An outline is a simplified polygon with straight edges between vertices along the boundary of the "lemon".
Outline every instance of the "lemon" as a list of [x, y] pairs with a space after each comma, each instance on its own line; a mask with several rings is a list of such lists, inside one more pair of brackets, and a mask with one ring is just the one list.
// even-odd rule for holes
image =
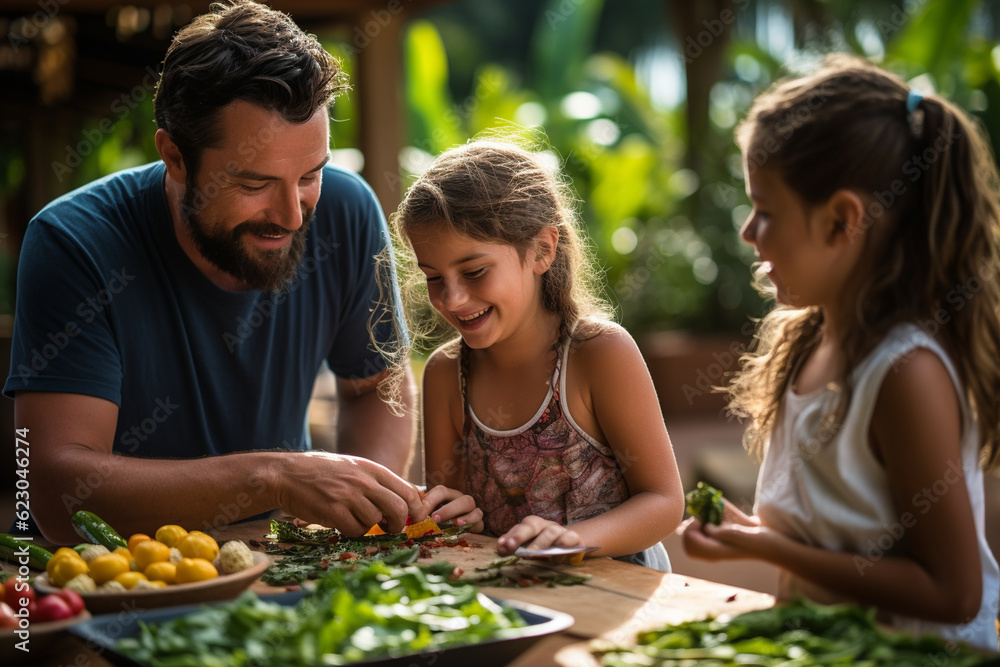
[[143, 571], [149, 581], [154, 582], [163, 582], [166, 584], [173, 584], [176, 580], [176, 564], [168, 562], [153, 562]]
[[151, 540], [152, 538], [146, 534], [140, 533], [136, 533], [129, 537], [127, 547], [129, 551], [134, 554], [137, 545], [142, 542]]
[[46, 569], [52, 584], [61, 587], [79, 575], [88, 573], [88, 565], [81, 556], [71, 549], [63, 548], [57, 551], [48, 562]]
[[218, 572], [213, 564], [204, 558], [184, 558], [181, 562], [176, 565], [176, 583], [181, 584], [209, 580], [218, 576]]
[[143, 572], [151, 564], [159, 562], [169, 561], [170, 549], [166, 544], [155, 540], [148, 540], [137, 545], [134, 556], [137, 571]]
[[178, 525], [173, 524], [169, 524], [160, 527], [155, 534], [155, 540], [163, 543], [170, 547], [177, 547], [177, 542], [189, 534], [185, 529]]
[[210, 536], [204, 533], [197, 531], [193, 531], [180, 540], [176, 546], [182, 555], [187, 558], [200, 558], [210, 561], [214, 560], [219, 554], [219, 547], [216, 541]]
[[113, 580], [123, 585], [127, 589], [132, 590], [141, 581], [148, 581], [146, 575], [141, 572], [127, 571], [115, 576]]
[[131, 566], [129, 560], [119, 553], [116, 552], [99, 556], [90, 563], [90, 575], [99, 586], [114, 579], [119, 575], [130, 571]]

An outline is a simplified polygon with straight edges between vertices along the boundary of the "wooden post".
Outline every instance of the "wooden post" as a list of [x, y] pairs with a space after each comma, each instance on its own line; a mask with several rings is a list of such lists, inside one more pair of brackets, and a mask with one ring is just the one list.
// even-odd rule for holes
[[[404, 117], [402, 43], [403, 26], [406, 22], [408, 11], [401, 11], [385, 23], [364, 47], [358, 50], [357, 96], [361, 121], [360, 134], [360, 147], [365, 159], [363, 175], [374, 190], [386, 214], [392, 214], [401, 200], [402, 187], [398, 161], [399, 152], [404, 143]], [[358, 25], [365, 26], [367, 16], [358, 15]]]

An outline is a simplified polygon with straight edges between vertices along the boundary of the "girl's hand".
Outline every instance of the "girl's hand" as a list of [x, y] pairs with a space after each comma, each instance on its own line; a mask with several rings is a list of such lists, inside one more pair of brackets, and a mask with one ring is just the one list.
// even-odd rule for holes
[[[677, 532], [682, 536], [682, 543], [686, 554], [694, 558], [710, 561], [717, 561], [739, 559], [749, 557], [741, 551], [706, 533], [705, 528], [698, 519], [691, 517], [682, 523]], [[715, 527], [709, 524], [709, 528]]]
[[582, 538], [574, 531], [568, 527], [537, 516], [528, 516], [498, 539], [497, 551], [502, 555], [511, 555], [520, 545], [532, 549], [542, 549], [554, 546], [578, 546], [583, 544]]
[[724, 507], [722, 519], [722, 524], [731, 523], [751, 527], [760, 526], [760, 522], [759, 517], [748, 515], [726, 498], [724, 498]]
[[483, 511], [477, 507], [473, 498], [468, 495], [442, 485], [438, 485], [425, 493], [421, 500], [433, 520], [437, 523], [451, 519], [456, 526], [470, 525], [471, 532], [483, 532]]
[[724, 508], [721, 526], [709, 525], [704, 527], [701, 522], [693, 517], [683, 522], [678, 530], [683, 539], [682, 543], [687, 554], [693, 557], [711, 561], [747, 558], [752, 557], [727, 540], [725, 531], [720, 537], [719, 529], [723, 526], [755, 528], [761, 526], [758, 517], [748, 515], [727, 499], [724, 499]]
[[731, 512], [728, 502], [722, 525], [703, 524], [693, 517], [684, 522], [679, 530], [686, 553], [694, 557], [712, 561], [755, 558], [759, 559], [775, 549], [775, 543], [782, 538], [778, 533], [761, 525], [757, 516], [748, 516], [732, 505]]

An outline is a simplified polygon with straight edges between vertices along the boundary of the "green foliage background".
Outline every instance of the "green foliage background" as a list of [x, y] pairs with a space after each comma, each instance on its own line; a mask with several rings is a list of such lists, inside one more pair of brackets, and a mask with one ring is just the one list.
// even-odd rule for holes
[[[749, 211], [732, 130], [757, 94], [776, 79], [834, 50], [864, 54], [919, 86], [945, 94], [981, 119], [995, 146], [1000, 136], [1000, 48], [998, 44], [1000, 7], [980, 0], [882, 2], [747, 0], [711, 2], [715, 10], [685, 33], [670, 10], [677, 2], [578, 0], [550, 0], [544, 3], [458, 2], [435, 11], [411, 25], [407, 35], [407, 96], [413, 145], [430, 154], [510, 120], [540, 125], [579, 195], [583, 215], [623, 323], [633, 331], [667, 327], [706, 332], [735, 332], [766, 307], [749, 283], [752, 251], [739, 240], [738, 230]], [[682, 61], [709, 57], [705, 47], [718, 39], [726, 42], [720, 65], [698, 71], [709, 79], [708, 118], [692, 118], [685, 97]], [[665, 84], [640, 63], [651, 55], [674, 66], [651, 70], [679, 78], [677, 101], [666, 107], [655, 87]], [[497, 28], [511, 25], [511, 15], [530, 28], [530, 39], [512, 38], [520, 54], [496, 39]]]
[[[733, 129], [757, 93], [787, 71], [835, 50], [864, 54], [920, 86], [945, 94], [981, 119], [996, 148], [1000, 132], [1000, 5], [984, 0], [700, 0], [697, 20], [684, 26], [679, 18], [694, 5], [682, 0], [459, 0], [439, 5], [412, 20], [405, 29], [403, 48], [409, 142], [401, 154], [400, 168], [406, 184], [436, 154], [486, 130], [515, 123], [545, 134], [553, 155], [572, 182], [612, 299], [625, 325], [635, 333], [658, 327], [731, 334], [766, 307], [749, 283], [752, 252], [739, 239], [738, 230], [748, 212]], [[119, 122], [64, 183], [67, 190], [119, 169], [155, 160], [151, 100], [145, 99], [135, 113]], [[357, 102], [350, 95], [338, 99], [330, 128], [336, 150], [358, 147]], [[0, 143], [0, 200], [24, 185], [24, 159]], [[342, 60], [348, 73], [355, 72], [351, 25], [319, 34], [326, 47]], [[0, 305], [14, 303], [8, 280], [2, 283]], [[14, 258], [0, 257], [0, 271], [12, 270]]]

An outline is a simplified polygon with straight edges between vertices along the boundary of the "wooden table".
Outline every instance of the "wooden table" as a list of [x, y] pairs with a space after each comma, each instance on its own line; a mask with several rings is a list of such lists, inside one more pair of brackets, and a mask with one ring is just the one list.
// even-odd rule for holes
[[[667, 574], [605, 558], [589, 559], [579, 566], [537, 564], [532, 566], [591, 576], [585, 584], [573, 586], [511, 588], [482, 587], [484, 593], [500, 598], [522, 601], [568, 613], [576, 619], [569, 630], [545, 638], [513, 663], [512, 667], [597, 667], [598, 663], [588, 650], [590, 640], [598, 638], [621, 642], [633, 641], [637, 631], [690, 620], [698, 620], [710, 615], [734, 614], [772, 606], [775, 598], [765, 594], [676, 574]], [[107, 667], [110, 663], [75, 637], [64, 635], [56, 645], [47, 647], [45, 658], [31, 658], [27, 664], [49, 667]], [[421, 562], [446, 561], [469, 572], [496, 559], [495, 538], [478, 535], [465, 535], [470, 547], [436, 549], [432, 558]], [[227, 526], [213, 532], [218, 539], [260, 539], [268, 530], [267, 520], [260, 520]], [[285, 591], [257, 581], [250, 588], [259, 594], [264, 595]]]

